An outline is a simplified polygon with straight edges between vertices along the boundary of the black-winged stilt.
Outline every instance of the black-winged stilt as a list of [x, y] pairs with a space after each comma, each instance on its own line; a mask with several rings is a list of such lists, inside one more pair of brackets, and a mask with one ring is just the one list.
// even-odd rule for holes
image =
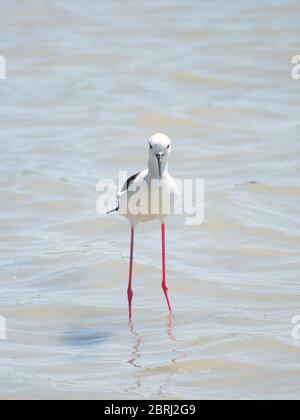
[[[170, 313], [172, 313], [172, 307], [169, 299], [166, 272], [166, 228], [165, 219], [171, 209], [172, 201], [178, 193], [177, 186], [174, 179], [168, 174], [168, 163], [171, 150], [171, 141], [165, 134], [156, 134], [149, 140], [149, 152], [148, 169], [136, 174], [129, 178], [118, 195], [118, 208], [107, 213], [117, 212], [121, 215], [126, 217], [131, 222], [131, 237], [129, 278], [128, 289], [129, 318], [132, 319], [132, 306], [133, 292], [132, 288], [135, 227], [140, 223], [156, 220], [159, 220], [161, 224], [162, 248], [162, 286], [167, 302]], [[133, 210], [132, 202], [137, 204], [138, 200], [140, 205], [139, 211]]]

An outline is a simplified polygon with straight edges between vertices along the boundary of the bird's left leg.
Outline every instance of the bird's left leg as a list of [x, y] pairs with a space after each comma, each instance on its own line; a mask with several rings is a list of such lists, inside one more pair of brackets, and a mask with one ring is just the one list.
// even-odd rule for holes
[[133, 296], [132, 283], [133, 267], [133, 263], [134, 243], [134, 236], [135, 232], [134, 227], [133, 225], [131, 228], [131, 238], [130, 257], [130, 263], [129, 276], [129, 280], [127, 292], [128, 296], [129, 316], [130, 322], [132, 319], [132, 302]]
[[164, 223], [163, 223], [161, 227], [162, 235], [162, 268], [163, 276], [162, 287], [166, 298], [170, 313], [172, 313], [172, 307], [169, 299], [168, 292], [168, 288], [166, 276], [166, 227]]

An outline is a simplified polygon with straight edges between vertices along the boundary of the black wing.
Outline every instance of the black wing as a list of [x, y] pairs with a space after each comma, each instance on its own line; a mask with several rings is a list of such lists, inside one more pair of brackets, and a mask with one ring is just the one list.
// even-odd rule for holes
[[137, 173], [129, 178], [124, 185], [121, 191], [122, 192], [123, 192], [129, 189], [130, 186], [140, 174], [142, 172], [138, 172], [140, 173]]
[[[122, 192], [123, 192], [129, 189], [130, 186], [134, 181], [140, 174], [142, 172], [139, 172], [129, 178], [124, 185], [121, 191]], [[106, 214], [112, 214], [110, 213], [118, 212], [119, 210], [119, 204], [117, 208], [110, 211]]]

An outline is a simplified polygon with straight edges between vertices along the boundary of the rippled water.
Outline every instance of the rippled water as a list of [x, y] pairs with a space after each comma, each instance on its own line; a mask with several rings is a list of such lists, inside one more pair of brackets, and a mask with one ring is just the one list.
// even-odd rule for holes
[[[299, 52], [299, 28], [300, 6], [298, 1], [234, 2], [185, 0], [139, 2], [135, 0], [75, 1], [13, 0], [1, 5], [1, 54], [7, 58], [7, 81], [0, 80], [1, 121], [0, 154], [1, 314], [7, 319], [7, 341], [0, 341], [0, 397], [6, 398], [300, 398], [300, 343], [291, 338], [292, 316], [300, 314], [299, 283], [300, 230], [299, 213], [300, 201], [299, 82], [291, 78], [291, 58]], [[169, 222], [168, 229], [168, 259], [170, 292], [177, 317], [169, 319], [160, 283], [160, 262], [159, 225], [141, 226], [137, 232], [135, 278], [135, 324], [128, 329], [126, 296], [129, 243], [129, 226], [121, 218], [97, 215], [95, 185], [100, 177], [117, 177], [119, 168], [133, 173], [145, 167], [148, 137], [159, 130], [168, 134], [174, 143], [171, 171], [176, 177], [202, 177], [206, 180], [205, 223], [198, 227], [188, 227], [180, 217]]]

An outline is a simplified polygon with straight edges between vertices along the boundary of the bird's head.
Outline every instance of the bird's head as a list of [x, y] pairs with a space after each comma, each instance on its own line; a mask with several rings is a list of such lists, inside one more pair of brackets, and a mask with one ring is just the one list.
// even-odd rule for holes
[[149, 158], [153, 165], [157, 165], [158, 169], [159, 179], [161, 179], [163, 174], [164, 169], [166, 168], [171, 151], [171, 141], [166, 135], [162, 134], [156, 134], [152, 136], [149, 142]]

